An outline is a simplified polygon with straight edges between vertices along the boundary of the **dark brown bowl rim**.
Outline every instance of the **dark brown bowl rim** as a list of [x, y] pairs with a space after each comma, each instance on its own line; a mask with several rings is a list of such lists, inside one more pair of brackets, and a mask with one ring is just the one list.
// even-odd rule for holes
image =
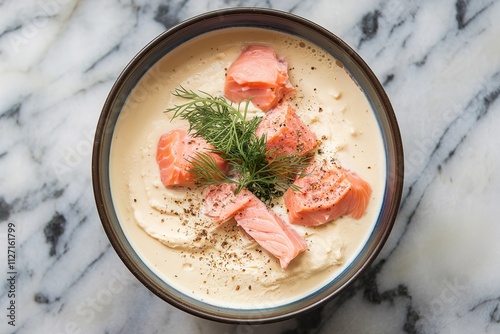
[[[394, 224], [398, 212], [402, 194], [404, 174], [403, 146], [396, 117], [391, 104], [381, 84], [375, 75], [361, 57], [348, 45], [338, 37], [324, 28], [302, 17], [289, 13], [267, 8], [229, 8], [209, 12], [191, 18], [162, 33], [143, 48], [128, 64], [119, 76], [112, 88], [106, 100], [97, 124], [93, 148], [92, 163], [92, 180], [95, 200], [99, 216], [110, 243], [126, 266], [142, 284], [159, 297], [174, 306], [191, 314], [207, 319], [221, 322], [232, 323], [261, 324], [285, 320], [313, 310], [336, 296], [354, 281], [376, 258], [386, 241]], [[121, 242], [106, 206], [105, 196], [109, 196], [108, 185], [101, 178], [101, 169], [106, 168], [101, 161], [103, 147], [106, 143], [105, 134], [112, 105], [117, 97], [119, 90], [131, 72], [135, 71], [142, 58], [148, 56], [162, 40], [180, 32], [194, 24], [202, 21], [216, 18], [222, 21], [231, 16], [253, 16], [268, 16], [270, 20], [277, 19], [291, 21], [327, 39], [345, 52], [353, 63], [360, 67], [379, 100], [381, 109], [386, 113], [388, 130], [392, 140], [384, 145], [391, 144], [390, 151], [394, 158], [388, 178], [386, 187], [390, 187], [391, 196], [387, 207], [381, 209], [387, 211], [387, 219], [378, 229], [378, 240], [369, 253], [366, 259], [338, 289], [325, 297], [294, 311], [270, 316], [247, 317], [243, 316], [239, 317], [224, 315], [219, 312], [210, 312], [197, 309], [181, 300], [176, 299], [164, 291], [142, 270], [136, 264], [134, 258], [127, 247]], [[274, 28], [271, 23], [269, 27]]]

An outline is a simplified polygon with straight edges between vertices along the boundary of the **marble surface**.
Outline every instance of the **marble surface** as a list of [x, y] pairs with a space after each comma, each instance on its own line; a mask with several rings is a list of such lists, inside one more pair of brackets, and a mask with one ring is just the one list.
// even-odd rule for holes
[[[500, 333], [500, 223], [496, 216], [500, 195], [500, 19], [500, 1], [477, 1], [309, 0], [198, 1], [192, 0], [149, 1], [141, 0], [77, 1], [69, 0], [1, 0], [0, 15], [0, 265], [2, 272], [0, 291], [0, 333], [283, 333]], [[345, 40], [367, 61], [387, 90], [398, 118], [405, 147], [406, 178], [400, 213], [387, 244], [370, 269], [343, 294], [315, 312], [301, 318], [268, 325], [233, 325], [213, 323], [179, 311], [153, 295], [126, 269], [107, 240], [95, 209], [90, 172], [91, 150], [95, 126], [108, 91], [124, 66], [145, 44], [167, 28], [204, 11], [235, 6], [260, 6], [290, 11], [321, 24]], [[10, 304], [15, 301], [15, 326], [9, 325]], [[15, 247], [7, 246], [15, 235]], [[15, 263], [9, 262], [15, 248]]]

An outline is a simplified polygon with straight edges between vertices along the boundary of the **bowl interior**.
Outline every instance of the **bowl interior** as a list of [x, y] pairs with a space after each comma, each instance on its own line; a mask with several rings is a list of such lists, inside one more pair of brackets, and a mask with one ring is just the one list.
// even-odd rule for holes
[[[144, 285], [161, 298], [181, 309], [196, 315], [210, 319], [227, 322], [257, 322], [261, 323], [286, 319], [312, 309], [341, 292], [347, 286], [371, 263], [381, 249], [391, 230], [399, 207], [403, 183], [403, 153], [401, 140], [395, 116], [390, 103], [380, 83], [364, 61], [347, 45], [340, 39], [325, 29], [305, 19], [286, 13], [267, 9], [241, 8], [211, 12], [186, 21], [160, 35], [137, 54], [121, 74], [112, 89], [104, 105], [98, 124], [95, 139], [92, 166], [94, 191], [98, 210], [104, 228], [111, 243], [120, 257], [129, 269]], [[275, 308], [244, 310], [216, 307], [187, 296], [173, 288], [159, 277], [135, 252], [123, 230], [114, 208], [110, 187], [109, 163], [112, 138], [117, 120], [130, 93], [149, 69], [168, 53], [189, 40], [206, 33], [234, 27], [251, 27], [269, 29], [300, 37], [318, 46], [340, 61], [364, 92], [376, 116], [384, 142], [386, 153], [386, 180], [383, 201], [377, 222], [366, 244], [356, 258], [337, 278], [307, 298]]]

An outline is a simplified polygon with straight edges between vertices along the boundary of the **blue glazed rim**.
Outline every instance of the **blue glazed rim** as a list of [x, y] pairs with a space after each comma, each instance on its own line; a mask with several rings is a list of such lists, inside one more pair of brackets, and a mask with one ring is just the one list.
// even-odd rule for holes
[[[97, 125], [92, 158], [92, 177], [94, 193], [97, 208], [104, 230], [116, 252], [127, 267], [148, 289], [167, 302], [180, 309], [197, 316], [211, 320], [229, 323], [263, 324], [288, 319], [313, 310], [336, 296], [348, 286], [373, 262], [385, 243], [394, 224], [399, 207], [403, 188], [404, 170], [403, 148], [397, 121], [390, 102], [382, 86], [370, 68], [356, 52], [338, 37], [324, 28], [308, 20], [293, 14], [271, 9], [255, 8], [229, 8], [210, 12], [191, 18], [164, 32], [144, 47], [127, 65], [114, 84], [105, 102]], [[214, 306], [189, 297], [169, 286], [142, 262], [129, 243], [121, 227], [113, 207], [109, 182], [109, 153], [115, 124], [126, 99], [133, 88], [148, 70], [152, 66], [166, 54], [183, 43], [204, 33], [233, 27], [254, 27], [275, 30], [303, 38], [324, 49], [343, 64], [364, 91], [375, 113], [384, 139], [387, 161], [387, 176], [384, 199], [378, 219], [366, 244], [350, 265], [337, 277], [326, 285], [303, 299], [284, 305], [276, 307], [251, 310], [245, 309], [233, 309]]]

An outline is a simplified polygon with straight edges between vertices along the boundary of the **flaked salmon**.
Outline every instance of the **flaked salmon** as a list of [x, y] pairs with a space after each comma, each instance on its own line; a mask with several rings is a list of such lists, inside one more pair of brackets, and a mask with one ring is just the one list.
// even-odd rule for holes
[[236, 103], [252, 98], [252, 103], [263, 111], [266, 111], [276, 106], [281, 99], [286, 95], [295, 91], [289, 81], [287, 62], [278, 58], [274, 50], [266, 46], [260, 45], [252, 45], [245, 48], [235, 62], [229, 67], [226, 78], [224, 90], [225, 97]]
[[195, 184], [196, 176], [189, 171], [192, 166], [190, 160], [194, 158], [198, 152], [204, 152], [210, 154], [215, 160], [216, 164], [220, 170], [226, 173], [228, 166], [226, 161], [222, 159], [219, 155], [209, 151], [214, 148], [201, 137], [191, 137], [184, 129], [176, 129], [162, 135], [158, 143], [157, 149], [156, 160], [158, 164], [162, 183], [166, 186], [185, 186]]
[[284, 269], [288, 267], [289, 263], [302, 252], [307, 249], [307, 243], [304, 238], [299, 235], [297, 231], [287, 224], [278, 216], [272, 211], [268, 209], [264, 203], [255, 197], [246, 207], [235, 215], [236, 222], [261, 246], [270, 253], [279, 259], [281, 267]]
[[266, 134], [266, 148], [271, 156], [284, 155], [297, 155], [302, 156], [308, 154], [316, 148], [318, 143], [316, 136], [302, 121], [298, 116], [294, 108], [289, 104], [285, 102], [280, 104], [266, 114], [255, 131], [258, 137]]
[[300, 192], [289, 189], [285, 192], [283, 198], [288, 211], [288, 215], [290, 223], [308, 226], [316, 226], [324, 224], [344, 215], [348, 215], [356, 219], [361, 218], [365, 213], [371, 194], [371, 188], [369, 184], [354, 173], [344, 169], [333, 163], [322, 162], [313, 162], [304, 172], [305, 176], [298, 179], [293, 183], [300, 188]]
[[245, 189], [241, 190], [238, 194], [235, 194], [236, 185], [228, 183], [223, 184], [209, 186], [205, 193], [205, 213], [219, 223], [231, 219], [233, 215], [238, 225], [264, 249], [278, 259], [282, 268], [287, 268], [290, 262], [302, 252], [307, 249], [307, 242], [294, 228], [287, 224], [254, 195], [249, 191]]
[[236, 185], [231, 183], [222, 183], [208, 186], [204, 193], [204, 211], [206, 215], [212, 218], [215, 222], [219, 224], [229, 220], [235, 216], [240, 211], [255, 197], [249, 190], [243, 189], [235, 196]]

